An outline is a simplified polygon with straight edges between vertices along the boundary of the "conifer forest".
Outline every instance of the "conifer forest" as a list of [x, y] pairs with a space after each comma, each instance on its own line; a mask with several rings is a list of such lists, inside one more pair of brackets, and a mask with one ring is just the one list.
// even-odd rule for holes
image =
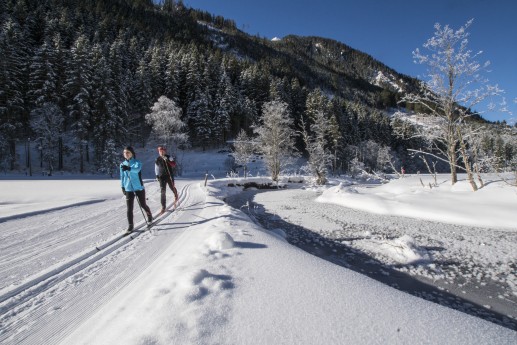
[[[186, 7], [181, 0], [167, 0], [157, 4], [150, 0], [0, 0], [0, 170], [22, 172], [28, 168], [26, 159], [21, 159], [20, 152], [37, 152], [32, 161], [47, 170], [98, 173], [110, 173], [120, 158], [121, 148], [127, 145], [143, 146], [156, 139], [146, 118], [154, 104], [164, 95], [179, 108], [187, 139], [182, 146], [203, 149], [224, 148], [242, 132], [252, 139], [263, 122], [265, 105], [277, 102], [285, 106], [297, 153], [307, 157], [313, 152], [326, 157], [327, 169], [335, 173], [349, 173], [358, 168], [375, 173], [392, 173], [404, 167], [407, 172], [435, 170], [445, 173], [449, 168], [436, 150], [425, 160], [419, 154], [434, 139], [417, 134], [429, 111], [403, 97], [408, 93], [418, 93], [420, 83], [417, 79], [399, 73], [368, 55], [340, 42], [320, 37], [287, 36], [278, 41], [250, 35], [238, 29], [235, 21]], [[515, 170], [517, 156], [516, 127], [487, 121], [473, 109], [469, 109], [468, 125], [478, 134], [457, 142], [459, 166], [470, 159], [481, 172]], [[311, 145], [318, 137], [319, 146]]]

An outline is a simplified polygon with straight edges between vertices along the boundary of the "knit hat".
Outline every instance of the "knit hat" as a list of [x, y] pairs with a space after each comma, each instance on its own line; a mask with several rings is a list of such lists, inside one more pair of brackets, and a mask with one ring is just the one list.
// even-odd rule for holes
[[135, 158], [136, 158], [136, 155], [134, 150], [131, 146], [127, 146], [123, 149], [129, 151], [132, 153], [132, 157]]

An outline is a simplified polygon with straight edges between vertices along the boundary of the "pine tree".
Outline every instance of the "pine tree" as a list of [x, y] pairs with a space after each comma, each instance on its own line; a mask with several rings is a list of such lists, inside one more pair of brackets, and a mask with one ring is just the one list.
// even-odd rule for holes
[[30, 71], [29, 94], [31, 97], [31, 104], [37, 107], [41, 107], [43, 104], [51, 102], [57, 104], [58, 102], [56, 98], [57, 94], [57, 85], [56, 83], [58, 79], [54, 62], [56, 59], [54, 55], [54, 48], [49, 39], [45, 39], [41, 47], [37, 49], [30, 65]]
[[218, 82], [218, 89], [215, 100], [216, 109], [215, 110], [215, 117], [214, 121], [216, 125], [216, 129], [217, 133], [216, 136], [222, 144], [227, 141], [231, 125], [231, 119], [235, 112], [236, 100], [235, 91], [229, 79], [224, 70], [223, 71]]
[[2, 57], [0, 60], [0, 160], [4, 168], [14, 169], [15, 165], [15, 147], [16, 139], [20, 134], [20, 129], [24, 127], [26, 120], [24, 120], [25, 109], [24, 90], [25, 71], [26, 61], [21, 45], [24, 41], [24, 37], [18, 24], [15, 20], [8, 18], [0, 28], [0, 52], [2, 52]]
[[102, 160], [100, 163], [99, 170], [100, 172], [108, 174], [113, 178], [115, 173], [118, 171], [118, 162], [120, 154], [114, 139], [108, 139], [105, 146], [101, 156]]
[[87, 155], [89, 134], [91, 126], [92, 108], [91, 102], [93, 89], [92, 80], [92, 73], [90, 52], [91, 48], [90, 44], [86, 36], [82, 35], [77, 38], [71, 49], [71, 57], [68, 68], [65, 89], [69, 102], [67, 109], [69, 118], [68, 122], [74, 135], [79, 155], [79, 169], [82, 174], [84, 171], [84, 166]]
[[165, 94], [165, 84], [166, 86], [165, 77], [165, 65], [164, 52], [162, 47], [156, 44], [150, 48], [151, 52], [150, 53], [149, 71], [152, 81], [151, 86], [151, 99], [156, 99], [161, 95]]
[[93, 134], [93, 140], [96, 162], [99, 168], [104, 159], [103, 154], [108, 151], [106, 145], [109, 139], [117, 143], [119, 129], [123, 127], [124, 120], [118, 111], [115, 93], [114, 83], [112, 78], [113, 74], [104, 52], [102, 48], [99, 44], [95, 44], [92, 50], [92, 84], [96, 86], [92, 91], [92, 112], [91, 123], [95, 130]]
[[38, 137], [41, 145], [41, 153], [43, 159], [47, 164], [49, 175], [52, 175], [58, 156], [59, 144], [62, 133], [62, 127], [64, 120], [63, 113], [56, 104], [50, 103], [44, 103], [41, 107], [37, 108], [31, 112], [31, 127]]
[[204, 92], [200, 91], [196, 93], [196, 99], [192, 102], [190, 104], [188, 108], [188, 118], [189, 126], [192, 130], [192, 136], [195, 141], [199, 145], [205, 150], [209, 145], [213, 144], [214, 130], [214, 124], [210, 107], [209, 91], [205, 88]]
[[176, 102], [180, 101], [179, 100], [178, 82], [179, 72], [178, 55], [174, 52], [172, 47], [169, 47], [167, 54], [166, 64], [165, 71], [165, 86], [164, 95], [168, 98]]
[[131, 111], [128, 123], [128, 132], [129, 138], [133, 138], [140, 139], [143, 143], [145, 134], [145, 115], [152, 104], [152, 79], [148, 64], [148, 59], [144, 56], [140, 60], [131, 89], [130, 94], [131, 106], [130, 104]]

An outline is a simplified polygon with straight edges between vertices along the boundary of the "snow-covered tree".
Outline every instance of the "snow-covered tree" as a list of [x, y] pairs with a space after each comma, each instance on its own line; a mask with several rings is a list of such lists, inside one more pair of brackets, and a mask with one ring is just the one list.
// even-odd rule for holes
[[92, 108], [91, 103], [93, 90], [92, 79], [91, 56], [91, 46], [86, 35], [80, 35], [74, 43], [71, 49], [71, 54], [72, 58], [68, 65], [65, 88], [65, 92], [69, 100], [67, 109], [69, 118], [67, 122], [71, 124], [71, 128], [74, 134], [80, 158], [80, 172], [84, 173], [84, 164], [87, 154], [87, 148], [89, 132], [91, 128], [91, 122]]
[[165, 96], [174, 101], [178, 102], [179, 98], [178, 89], [178, 82], [179, 66], [178, 57], [171, 47], [167, 54], [165, 72]]
[[236, 163], [244, 166], [244, 173], [245, 177], [248, 170], [248, 165], [252, 158], [254, 153], [255, 146], [252, 138], [248, 136], [246, 132], [242, 128], [234, 142], [234, 157]]
[[308, 155], [308, 164], [310, 172], [316, 180], [317, 184], [322, 185], [327, 182], [328, 167], [331, 165], [332, 159], [332, 155], [327, 144], [327, 137], [330, 130], [330, 123], [328, 119], [322, 111], [318, 111], [311, 114], [309, 119], [310, 123], [307, 127], [303, 120], [301, 123], [301, 134], [305, 144]]
[[118, 147], [113, 139], [108, 139], [105, 144], [101, 162], [100, 161], [99, 171], [110, 175], [112, 178], [118, 170], [118, 165], [120, 154]]
[[11, 170], [14, 169], [15, 158], [16, 154], [16, 139], [20, 135], [19, 130], [24, 126], [24, 98], [23, 91], [26, 86], [24, 82], [24, 76], [27, 59], [23, 45], [26, 40], [17, 21], [9, 19], [4, 22], [0, 22], [0, 125], [0, 161], [7, 164]]
[[265, 102], [262, 108], [263, 115], [262, 120], [262, 124], [254, 126], [253, 129], [257, 137], [257, 147], [264, 155], [264, 159], [273, 181], [278, 181], [279, 175], [282, 169], [290, 163], [290, 159], [295, 155], [294, 139], [295, 133], [292, 128], [292, 120], [287, 110], [287, 103], [278, 101]]
[[36, 109], [31, 112], [31, 128], [38, 136], [37, 140], [41, 143], [41, 147], [43, 160], [47, 163], [49, 174], [50, 176], [52, 174], [58, 155], [58, 145], [62, 132], [62, 127], [64, 120], [62, 111], [54, 103], [46, 103], [41, 107]]
[[222, 143], [226, 142], [231, 125], [231, 118], [234, 113], [238, 102], [237, 101], [236, 92], [224, 70], [223, 70], [219, 79], [218, 90], [216, 95], [215, 104], [216, 104], [215, 117], [216, 128], [218, 129], [218, 137]]
[[113, 76], [109, 63], [104, 55], [105, 53], [100, 45], [95, 44], [92, 51], [92, 82], [95, 87], [92, 91], [92, 118], [91, 122], [95, 129], [92, 136], [93, 140], [96, 163], [99, 168], [104, 160], [104, 155], [107, 150], [106, 146], [109, 139], [119, 143], [123, 140], [120, 134], [124, 124], [124, 118], [121, 117], [122, 114], [117, 106]]
[[194, 139], [198, 145], [201, 145], [204, 149], [208, 146], [213, 143], [213, 137], [215, 133], [215, 126], [210, 105], [211, 103], [209, 92], [206, 90], [197, 92], [194, 101], [189, 104], [187, 111], [188, 120]]
[[[473, 53], [468, 47], [468, 29], [474, 20], [470, 20], [456, 31], [446, 25], [435, 24], [435, 34], [422, 46], [430, 51], [431, 55], [424, 54], [417, 48], [413, 53], [415, 62], [426, 65], [428, 69], [427, 80], [422, 82], [419, 93], [407, 94], [401, 101], [417, 105], [424, 113], [422, 117], [434, 118], [432, 130], [427, 126], [421, 126], [421, 135], [427, 137], [430, 147], [421, 153], [433, 154], [436, 158], [446, 161], [450, 165], [451, 181], [454, 185], [457, 181], [457, 169], [459, 165], [459, 155], [465, 139], [461, 137], [460, 125], [468, 120], [472, 114], [471, 109], [490, 98], [501, 95], [502, 91], [496, 86], [489, 85], [487, 80], [483, 75], [490, 62], [482, 64], [476, 61], [481, 52]], [[468, 164], [463, 167], [467, 172], [474, 190], [478, 189], [473, 180], [473, 176], [470, 170], [468, 157], [463, 157], [463, 163]]]
[[167, 146], [173, 145], [176, 147], [188, 143], [188, 135], [184, 132], [185, 124], [181, 119], [182, 112], [175, 102], [162, 95], [154, 104], [151, 108], [151, 112], [145, 116], [147, 123], [152, 126], [152, 133], [159, 141], [164, 142]]
[[152, 82], [151, 86], [152, 90], [151, 97], [158, 97], [158, 95], [163, 95], [165, 92], [165, 82], [164, 77], [166, 76], [165, 71], [165, 65], [164, 52], [161, 46], [156, 45], [151, 48], [151, 56], [149, 64], [150, 73], [152, 78]]
[[56, 83], [58, 79], [54, 64], [55, 60], [53, 53], [53, 44], [46, 39], [41, 46], [37, 49], [30, 65], [29, 92], [32, 104], [33, 104], [39, 107], [46, 103], [51, 102], [55, 103], [57, 94], [57, 87]]

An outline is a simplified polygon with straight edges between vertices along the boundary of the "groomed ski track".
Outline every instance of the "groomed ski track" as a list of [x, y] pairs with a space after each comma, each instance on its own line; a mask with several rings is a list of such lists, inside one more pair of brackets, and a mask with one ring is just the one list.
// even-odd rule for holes
[[[113, 221], [94, 213], [98, 220], [95, 226], [88, 225], [85, 229], [70, 229], [70, 235], [38, 242], [37, 237], [23, 244], [11, 241], [5, 245], [10, 250], [22, 250], [26, 253], [20, 263], [10, 259], [7, 248], [0, 256], [0, 263], [4, 274], [8, 271], [24, 265], [35, 272], [19, 283], [4, 287], [0, 291], [0, 344], [55, 344], [68, 335], [77, 323], [90, 317], [97, 310], [155, 262], [162, 253], [172, 251], [187, 238], [189, 226], [198, 224], [206, 195], [198, 181], [175, 181], [180, 194], [178, 207], [156, 218], [153, 226], [149, 231], [144, 221], [137, 223], [134, 233], [124, 237], [122, 231], [77, 253], [55, 264], [36, 271], [35, 267], [42, 261], [46, 263], [45, 256], [59, 248], [60, 253], [66, 247], [74, 248], [81, 245], [87, 246], [89, 242], [78, 238], [91, 236], [91, 232], [99, 233], [113, 228]], [[117, 214], [119, 229], [121, 220], [125, 226], [125, 207], [113, 203], [113, 208], [105, 208], [103, 212]], [[135, 220], [142, 219], [139, 208], [135, 208]], [[72, 209], [57, 212], [76, 212]], [[16, 233], [23, 231], [17, 227]], [[55, 313], [60, 313], [60, 317], [55, 317]], [[157, 190], [150, 191], [159, 194]]]

